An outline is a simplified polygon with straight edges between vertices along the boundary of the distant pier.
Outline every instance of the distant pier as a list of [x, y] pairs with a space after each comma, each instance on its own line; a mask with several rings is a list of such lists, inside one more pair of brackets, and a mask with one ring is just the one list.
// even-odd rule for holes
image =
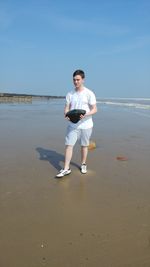
[[35, 95], [19, 94], [14, 94], [4, 93], [0, 93], [0, 103], [17, 103], [15, 102], [20, 103], [32, 103], [33, 100], [44, 100], [57, 99], [64, 98], [64, 96], [49, 96]]

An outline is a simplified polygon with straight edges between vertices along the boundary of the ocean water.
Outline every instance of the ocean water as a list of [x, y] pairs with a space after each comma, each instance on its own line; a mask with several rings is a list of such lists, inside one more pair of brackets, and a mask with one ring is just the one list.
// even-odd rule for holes
[[118, 108], [127, 111], [133, 112], [140, 116], [150, 117], [150, 98], [97, 98], [97, 104], [100, 105], [102, 106], [100, 107], [111, 108], [115, 109]]
[[150, 98], [98, 98], [97, 101], [98, 103], [106, 105], [120, 106], [124, 107], [140, 109], [150, 110]]
[[[140, 116], [144, 116], [150, 118], [150, 98], [102, 98], [98, 97], [97, 100], [97, 105], [101, 107], [101, 109], [115, 110], [117, 109], [126, 111], [133, 112]], [[16, 103], [0, 103], [0, 112], [5, 111], [16, 111], [18, 110], [33, 111], [38, 109], [39, 112], [43, 110], [54, 110], [59, 113], [60, 107], [62, 110], [65, 103], [65, 99], [45, 99], [43, 100], [34, 100], [30, 103], [20, 103], [22, 102]]]

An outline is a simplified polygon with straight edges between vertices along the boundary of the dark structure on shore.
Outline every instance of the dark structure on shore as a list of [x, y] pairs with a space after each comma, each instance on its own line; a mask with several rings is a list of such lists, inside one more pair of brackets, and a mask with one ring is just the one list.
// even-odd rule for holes
[[62, 99], [65, 97], [63, 96], [56, 96], [40, 95], [35, 95], [23, 94], [7, 93], [0, 93], [0, 103], [17, 102], [32, 102], [34, 100], [43, 100], [58, 99]]

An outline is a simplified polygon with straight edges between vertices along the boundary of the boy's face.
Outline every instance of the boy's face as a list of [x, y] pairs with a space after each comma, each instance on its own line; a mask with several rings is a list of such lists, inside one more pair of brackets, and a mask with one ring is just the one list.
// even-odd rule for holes
[[73, 82], [77, 90], [78, 89], [79, 89], [83, 86], [84, 80], [80, 75], [77, 75], [73, 77]]

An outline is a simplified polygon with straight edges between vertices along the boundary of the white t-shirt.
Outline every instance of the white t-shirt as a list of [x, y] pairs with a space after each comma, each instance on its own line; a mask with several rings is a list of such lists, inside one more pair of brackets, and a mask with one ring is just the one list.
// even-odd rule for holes
[[[85, 87], [84, 88], [81, 92], [74, 90], [70, 92], [66, 95], [66, 104], [69, 105], [70, 109], [70, 110], [77, 109], [82, 109], [86, 110], [87, 114], [90, 110], [90, 106], [96, 104], [96, 99], [95, 95], [92, 91]], [[74, 128], [86, 129], [94, 127], [93, 126], [92, 114], [82, 119], [77, 123], [73, 123], [69, 121], [70, 125]]]

